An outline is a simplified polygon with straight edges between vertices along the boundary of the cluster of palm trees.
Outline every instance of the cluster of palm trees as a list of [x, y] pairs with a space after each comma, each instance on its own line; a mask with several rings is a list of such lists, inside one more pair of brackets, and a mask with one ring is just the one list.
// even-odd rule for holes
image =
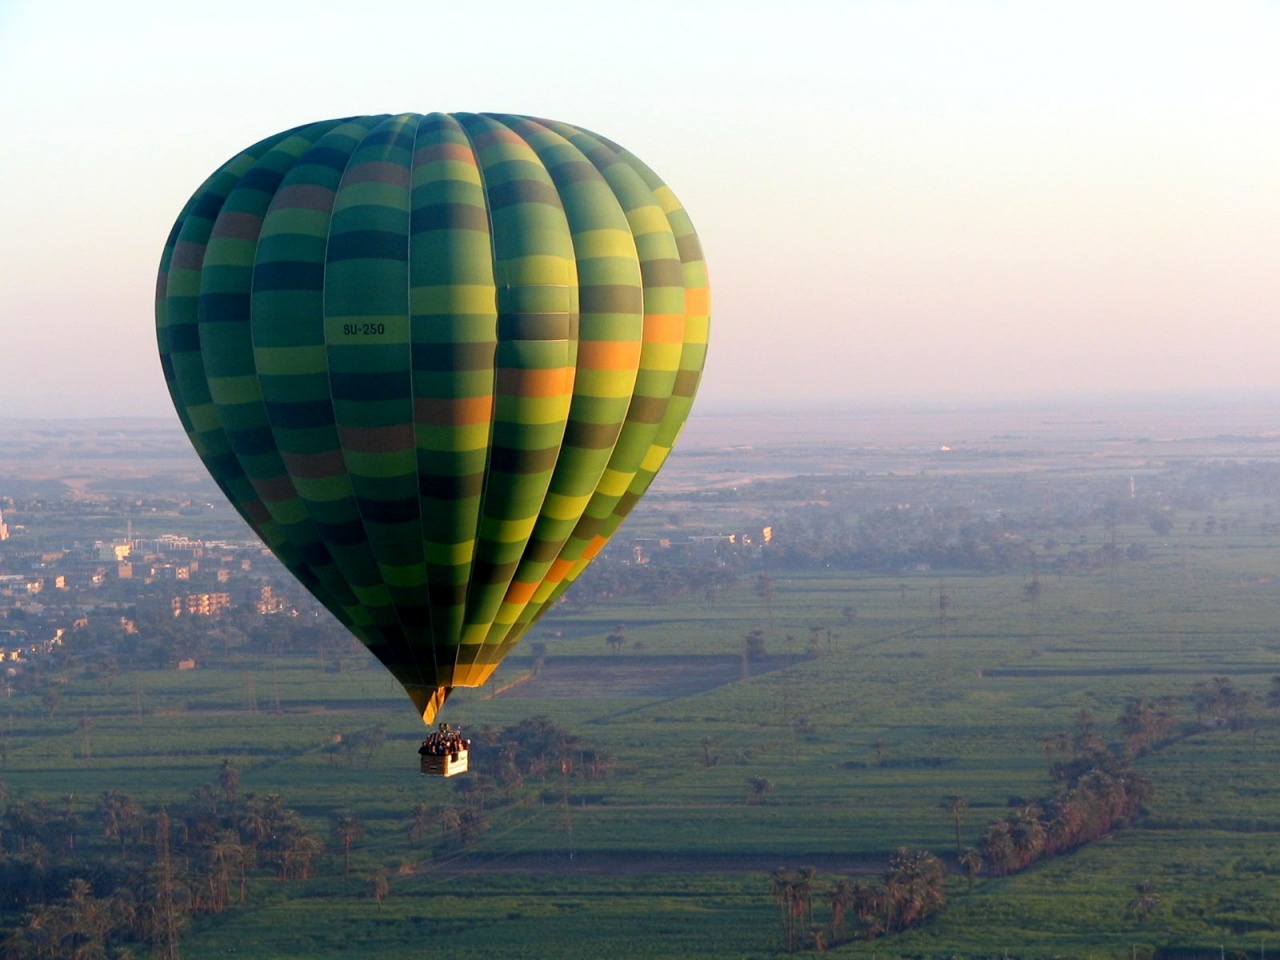
[[[1250, 692], [1237, 686], [1231, 678], [1223, 676], [1215, 676], [1211, 680], [1198, 683], [1193, 687], [1192, 693], [1197, 722], [1203, 726], [1218, 728], [1242, 729], [1248, 726], [1251, 719], [1250, 709], [1254, 700]], [[1272, 695], [1268, 699], [1268, 704], [1280, 700], [1274, 693], [1280, 688], [1277, 683], [1280, 678], [1273, 678]]]
[[1164, 744], [1176, 731], [1178, 724], [1177, 712], [1180, 702], [1177, 697], [1167, 696], [1154, 699], [1142, 697], [1130, 698], [1117, 721], [1125, 740], [1125, 746], [1130, 756], [1136, 758]]
[[23, 925], [10, 932], [0, 944], [0, 956], [7, 960], [66, 960], [70, 958], [123, 958], [131, 955], [129, 944], [150, 939], [160, 934], [165, 923], [147, 908], [146, 891], [139, 891], [142, 899], [126, 888], [106, 897], [95, 897], [91, 883], [77, 877], [68, 884], [65, 897], [36, 905], [27, 916]]
[[[786, 949], [792, 951], [803, 948], [822, 950], [853, 938], [870, 939], [907, 930], [920, 925], [945, 907], [945, 869], [942, 861], [930, 852], [901, 848], [891, 857], [888, 869], [877, 879], [836, 878], [828, 882], [821, 882], [814, 867], [797, 869], [779, 868], [772, 873], [771, 895], [779, 904]], [[829, 907], [828, 923], [815, 920], [814, 898], [825, 898]]]
[[437, 850], [443, 851], [456, 846], [465, 847], [470, 845], [490, 827], [483, 801], [483, 794], [474, 792], [462, 795], [463, 804], [461, 808], [451, 804], [435, 805], [418, 804], [412, 809], [407, 825], [406, 832], [410, 841], [421, 844], [434, 827], [439, 828], [440, 838]]
[[136, 944], [149, 944], [156, 957], [176, 957], [178, 936], [192, 914], [219, 913], [245, 898], [250, 874], [269, 871], [282, 880], [306, 879], [324, 845], [276, 793], [262, 798], [239, 792], [239, 775], [229, 761], [224, 761], [217, 781], [194, 789], [187, 800], [172, 807], [146, 807], [122, 791], [106, 790], [96, 802], [97, 830], [91, 830], [72, 795], [55, 802], [33, 798], [7, 804], [0, 818], [0, 903], [7, 911], [25, 911], [24, 919], [0, 939], [0, 957], [4, 960], [125, 957]]
[[490, 827], [486, 811], [530, 797], [529, 786], [543, 803], [569, 803], [571, 786], [602, 780], [613, 768], [614, 756], [606, 750], [589, 746], [581, 738], [542, 715], [527, 718], [501, 730], [486, 725], [473, 736], [471, 753], [475, 770], [455, 783], [456, 803], [434, 805], [416, 804], [404, 824], [409, 841], [420, 845], [439, 830], [438, 850], [468, 846]]
[[[588, 781], [597, 781], [606, 777], [613, 767], [615, 759], [608, 751], [588, 745], [579, 736], [560, 726], [544, 715], [537, 715], [500, 730], [486, 725], [474, 736], [471, 750], [473, 767], [490, 771], [496, 786], [509, 793], [520, 788], [526, 780], [535, 780], [542, 784], [576, 778]], [[459, 786], [460, 790], [474, 788], [476, 777], [467, 777]]]
[[1131, 701], [1119, 720], [1127, 740], [1110, 746], [1100, 738], [1090, 713], [1081, 711], [1075, 737], [1065, 734], [1046, 739], [1045, 755], [1051, 759], [1051, 773], [1060, 785], [1056, 794], [1041, 801], [1020, 804], [984, 830], [976, 847], [959, 852], [959, 860], [970, 880], [981, 870], [994, 877], [1022, 871], [1039, 859], [1068, 853], [1130, 823], [1151, 796], [1151, 783], [1132, 769], [1131, 760], [1167, 735], [1173, 724], [1172, 702]]
[[990, 876], [1003, 876], [1023, 870], [1039, 859], [1068, 853], [1129, 823], [1150, 794], [1149, 781], [1135, 774], [1093, 769], [1072, 787], [1042, 804], [1030, 803], [1013, 810], [1002, 819], [990, 824], [981, 835], [977, 849], [978, 861], [969, 850], [961, 854], [961, 864], [970, 875], [983, 867]]
[[[1151, 782], [1133, 771], [1131, 762], [1184, 736], [1207, 729], [1238, 730], [1256, 721], [1253, 695], [1222, 675], [1194, 684], [1189, 698], [1196, 715], [1194, 725], [1179, 722], [1179, 697], [1130, 698], [1115, 722], [1123, 740], [1105, 743], [1088, 711], [1080, 712], [1075, 733], [1058, 733], [1044, 739], [1044, 749], [1052, 777], [1061, 785], [1056, 795], [1039, 802], [1023, 804], [986, 828], [975, 847], [959, 851], [959, 862], [971, 879], [982, 871], [994, 877], [1020, 871], [1039, 859], [1069, 852], [1128, 824], [1151, 798]], [[1280, 676], [1274, 677], [1266, 701], [1267, 708], [1280, 711]], [[958, 842], [961, 806], [949, 805], [956, 818]]]

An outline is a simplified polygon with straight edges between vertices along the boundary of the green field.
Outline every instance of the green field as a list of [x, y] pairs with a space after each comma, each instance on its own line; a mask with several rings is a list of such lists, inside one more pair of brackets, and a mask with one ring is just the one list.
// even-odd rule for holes
[[[775, 866], [817, 865], [821, 877], [875, 869], [900, 845], [954, 853], [954, 827], [940, 800], [953, 793], [968, 800], [961, 828], [967, 845], [1015, 799], [1051, 794], [1043, 744], [1087, 708], [1107, 731], [1128, 697], [1188, 696], [1193, 683], [1227, 674], [1261, 701], [1280, 666], [1280, 643], [1272, 624], [1280, 544], [1244, 534], [1230, 540], [1188, 541], [1157, 551], [1151, 560], [1087, 575], [1048, 578], [1037, 603], [1027, 601], [1024, 576], [909, 575], [849, 577], [778, 575], [770, 612], [746, 584], [709, 604], [687, 600], [659, 607], [624, 602], [558, 620], [542, 674], [495, 698], [467, 690], [451, 701], [448, 718], [471, 730], [544, 714], [617, 759], [610, 777], [573, 787], [567, 801], [546, 800], [535, 783], [488, 814], [489, 828], [464, 849], [409, 842], [404, 829], [413, 805], [454, 803], [455, 783], [422, 779], [414, 771], [420, 726], [392, 683], [357, 650], [345, 672], [327, 672], [305, 658], [237, 656], [219, 668], [123, 673], [110, 679], [70, 678], [54, 717], [34, 696], [6, 700], [4, 780], [13, 798], [77, 795], [87, 809], [104, 790], [124, 790], [146, 803], [177, 803], [231, 758], [246, 792], [279, 793], [323, 834], [330, 816], [352, 812], [366, 823], [348, 881], [333, 844], [309, 882], [251, 877], [247, 905], [198, 921], [183, 941], [183, 956], [336, 957], [358, 951], [378, 956], [550, 957], [568, 940], [607, 958], [773, 956], [782, 943], [767, 873]], [[1276, 802], [1280, 730], [1262, 710], [1251, 730], [1199, 732], [1139, 761], [1156, 794], [1138, 827], [1010, 878], [952, 881], [948, 910], [920, 931], [840, 948], [846, 956], [1122, 956], [1138, 945], [1261, 952], [1280, 914], [1280, 809]], [[1135, 884], [1155, 880], [1165, 909], [1142, 924], [1125, 913]], [[381, 724], [388, 738], [381, 750], [343, 752], [332, 741]], [[770, 656], [741, 678], [742, 635], [763, 628]], [[390, 892], [380, 913], [363, 880], [380, 867], [390, 872]], [[767, 776], [774, 787], [760, 803], [749, 803], [749, 778]], [[612, 653], [603, 637], [625, 623], [628, 647]], [[530, 671], [528, 657], [505, 666], [499, 685]], [[805, 653], [812, 628], [822, 628], [817, 658]], [[858, 617], [843, 622], [840, 610], [853, 603]], [[942, 593], [951, 598], [946, 618], [937, 613]]]
[[[20, 677], [4, 688], [1, 769], [10, 808], [35, 800], [77, 807], [88, 843], [105, 847], [94, 808], [105, 790], [178, 810], [229, 761], [239, 772], [240, 797], [279, 794], [327, 844], [307, 880], [280, 881], [263, 869], [249, 871], [246, 900], [217, 915], [196, 915], [180, 942], [185, 960], [367, 957], [516, 958], [758, 958], [783, 956], [783, 934], [769, 876], [776, 867], [816, 867], [815, 923], [827, 922], [826, 888], [840, 876], [873, 877], [899, 847], [929, 849], [949, 862], [947, 909], [916, 931], [836, 947], [838, 956], [874, 958], [1259, 957], [1280, 951], [1280, 732], [1271, 679], [1279, 674], [1280, 499], [1267, 474], [1227, 473], [1220, 490], [1180, 462], [1148, 463], [1144, 440], [1111, 457], [1082, 441], [1065, 459], [1018, 454], [1022, 438], [939, 471], [935, 449], [835, 451], [831, 457], [879, 459], [876, 476], [808, 477], [813, 448], [769, 453], [754, 469], [779, 479], [744, 488], [713, 483], [715, 457], [655, 493], [627, 530], [636, 537], [791, 522], [841, 484], [869, 510], [928, 502], [990, 526], [1003, 510], [1048, 520], [1020, 537], [1034, 547], [1035, 562], [987, 572], [910, 562], [888, 573], [771, 567], [768, 552], [741, 566], [735, 587], [647, 600], [625, 596], [562, 607], [542, 623], [486, 690], [457, 692], [444, 716], [476, 736], [543, 715], [613, 761], [609, 775], [594, 779], [542, 771], [507, 791], [491, 786], [484, 826], [464, 845], [441, 829], [409, 837], [413, 809], [464, 806], [460, 787], [489, 781], [493, 768], [447, 782], [419, 777], [415, 750], [423, 730], [405, 696], [362, 649], [270, 655], [249, 646], [218, 647], [195, 671], [52, 669], [35, 688]], [[967, 882], [956, 863], [956, 828], [944, 798], [962, 796], [961, 846], [975, 845], [988, 824], [1053, 794], [1049, 746], [1087, 711], [1106, 740], [1119, 741], [1118, 714], [1134, 698], [1179, 697], [1177, 734], [1135, 763], [1154, 791], [1133, 827], [1015, 875]], [[1221, 676], [1252, 695], [1246, 724], [1198, 724], [1192, 688]], [[1178, 502], [1172, 531], [1127, 506], [1135, 476], [1152, 504]], [[352, 846], [350, 876], [330, 823], [347, 814], [366, 828]], [[1159, 890], [1159, 908], [1142, 920], [1131, 907], [1140, 884]], [[1067, 560], [1109, 546], [1111, 560], [1075, 570]], [[1213, 440], [1196, 462], [1212, 463], [1236, 442]], [[389, 889], [381, 904], [369, 894], [369, 879], [383, 872]], [[766, 649], [745, 660], [743, 639], [758, 630]], [[153, 518], [147, 532], [184, 532]], [[545, 661], [535, 675], [535, 645], [545, 644]], [[194, 519], [211, 534], [223, 519]], [[1080, 515], [1068, 529], [1052, 517]]]

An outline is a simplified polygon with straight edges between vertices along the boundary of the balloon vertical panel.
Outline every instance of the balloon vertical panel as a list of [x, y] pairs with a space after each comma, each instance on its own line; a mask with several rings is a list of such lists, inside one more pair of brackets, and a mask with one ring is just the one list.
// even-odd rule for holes
[[494, 118], [461, 114], [460, 121], [475, 149], [489, 210], [498, 311], [498, 343], [495, 361], [495, 395], [492, 436], [464, 628], [458, 664], [494, 664], [502, 632], [493, 627], [534, 531], [561, 454], [573, 392], [578, 338], [577, 274], [570, 229], [560, 197], [545, 167], [523, 138]]
[[546, 601], [539, 591], [553, 571], [553, 565], [582, 518], [612, 458], [635, 387], [640, 364], [643, 321], [643, 293], [641, 273], [626, 214], [608, 184], [577, 147], [560, 134], [528, 118], [503, 116], [502, 120], [530, 145], [552, 180], [563, 207], [573, 243], [579, 294], [578, 350], [573, 394], [565, 435], [548, 494], [529, 545], [494, 626], [505, 648], [515, 643]]
[[264, 217], [286, 172], [330, 125], [323, 124], [297, 130], [264, 154], [229, 193], [213, 227], [201, 267], [198, 320], [203, 368], [217, 422], [236, 461], [279, 532], [278, 555], [303, 583], [347, 623], [351, 617], [338, 598], [342, 592], [340, 585], [324, 582], [320, 557], [308, 549], [316, 540], [278, 453], [272, 436], [255, 361], [251, 329], [252, 282]]
[[441, 666], [441, 679], [450, 682], [463, 630], [495, 405], [494, 366], [498, 340], [497, 298], [488, 210], [476, 155], [464, 130], [454, 117], [432, 113], [420, 122], [412, 165], [412, 207], [410, 221], [410, 290], [415, 437], [427, 591], [432, 612], [431, 639]]
[[233, 451], [216, 413], [202, 353], [199, 320], [205, 254], [218, 218], [232, 192], [261, 158], [269, 153], [276, 144], [307, 128], [298, 128], [264, 139], [229, 161], [205, 182], [185, 207], [173, 229], [162, 258], [157, 287], [156, 322], [162, 368], [173, 401], [187, 435], [217, 485], [258, 536], [289, 566], [298, 568], [300, 579], [309, 590], [314, 582], [251, 483]]
[[314, 569], [351, 620], [353, 632], [378, 655], [383, 645], [380, 628], [391, 620], [380, 586], [361, 579], [369, 562], [336, 429], [324, 333], [325, 256], [338, 185], [354, 151], [380, 117], [335, 125], [288, 170], [265, 218], [255, 264], [252, 322], [255, 361], [274, 442], [296, 497], [294, 504], [307, 519], [294, 528], [307, 550]]
[[408, 287], [409, 170], [417, 118], [390, 116], [369, 131], [351, 156], [342, 175], [332, 209], [325, 262], [324, 327], [330, 387], [340, 452], [351, 487], [351, 536], [367, 548], [359, 560], [350, 558], [362, 583], [378, 584], [379, 625], [375, 652], [403, 681], [423, 686], [435, 678], [436, 667], [431, 645], [420, 640], [430, 632], [430, 612], [421, 586], [425, 579], [420, 528], [410, 363], [411, 354]]
[[312, 591], [367, 644], [376, 643], [376, 635], [368, 632], [375, 619], [353, 590], [351, 579], [325, 537], [323, 503], [350, 495], [344, 463], [337, 446], [324, 341], [324, 264], [331, 212], [341, 174], [357, 144], [371, 128], [368, 123], [352, 122], [332, 125], [287, 171], [264, 217], [255, 257], [251, 309], [251, 332], [255, 365], [273, 448], [283, 477], [278, 482], [283, 491], [286, 481], [291, 497], [270, 503], [303, 556], [305, 564], [323, 586], [326, 595]]

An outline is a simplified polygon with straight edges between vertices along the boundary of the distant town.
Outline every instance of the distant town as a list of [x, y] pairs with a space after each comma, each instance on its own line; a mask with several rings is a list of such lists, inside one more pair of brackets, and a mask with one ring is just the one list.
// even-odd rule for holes
[[[26, 664], [59, 648], [70, 631], [81, 630], [104, 636], [135, 636], [168, 619], [219, 617], [225, 613], [248, 619], [318, 615], [319, 607], [258, 540], [200, 539], [181, 532], [139, 537], [132, 534], [132, 517], [168, 515], [179, 530], [210, 509], [210, 505], [172, 499], [64, 501], [0, 499], [0, 665], [12, 677]], [[699, 566], [704, 574], [683, 586], [701, 589], [732, 578], [726, 568], [758, 556], [773, 535], [771, 526], [726, 533], [685, 532], [657, 537], [639, 529], [636, 536], [611, 543], [592, 570], [598, 589], [585, 588], [583, 594], [612, 596], [636, 591], [633, 582], [654, 559], [662, 567]], [[90, 511], [95, 522], [78, 527], [123, 526], [127, 532], [119, 538], [64, 535], [64, 544], [41, 528], [43, 520], [62, 526], [69, 513]], [[173, 650], [168, 665], [177, 669], [195, 669], [199, 663], [179, 646]], [[739, 563], [725, 563], [734, 554]]]
[[[23, 662], [53, 651], [69, 631], [107, 623], [129, 635], [137, 632], [139, 616], [210, 617], [234, 606], [248, 609], [259, 615], [297, 615], [297, 609], [281, 591], [282, 568], [259, 543], [193, 539], [183, 535], [76, 542], [62, 549], [22, 548], [27, 525], [10, 525], [0, 508], [0, 538], [7, 546], [0, 554], [0, 659], [11, 671]], [[17, 504], [24, 516], [40, 516], [40, 504]], [[13, 515], [15, 503], [8, 501], [8, 514]], [[174, 665], [195, 667], [193, 662]]]

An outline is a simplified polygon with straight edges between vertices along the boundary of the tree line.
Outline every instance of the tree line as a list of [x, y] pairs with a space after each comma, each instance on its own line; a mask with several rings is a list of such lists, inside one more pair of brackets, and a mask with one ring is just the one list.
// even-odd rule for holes
[[[799, 869], [779, 868], [771, 874], [771, 895], [779, 906], [785, 946], [790, 953], [800, 949], [823, 950], [854, 939], [872, 939], [918, 927], [945, 907], [945, 868], [941, 860], [930, 852], [901, 848], [890, 857], [889, 865], [880, 878], [862, 879], [838, 877], [823, 881], [812, 866]], [[828, 915], [822, 922], [815, 917], [814, 899], [827, 901]]]
[[262, 797], [239, 791], [239, 772], [224, 760], [216, 780], [196, 787], [184, 801], [170, 805], [145, 805], [121, 791], [105, 790], [88, 811], [70, 793], [56, 801], [37, 798], [7, 802], [0, 818], [0, 909], [6, 919], [0, 953], [2, 960], [65, 960], [69, 958], [125, 958], [138, 946], [147, 945], [160, 959], [178, 956], [178, 939], [194, 914], [218, 914], [245, 900], [251, 877], [269, 875], [283, 881], [308, 879], [325, 843], [277, 793]]
[[454, 803], [415, 806], [405, 826], [409, 841], [421, 845], [438, 830], [437, 853], [470, 846], [489, 828], [488, 812], [502, 807], [531, 802], [564, 805], [588, 802], [582, 788], [608, 777], [617, 763], [611, 752], [591, 745], [541, 714], [500, 729], [485, 724], [473, 735], [470, 753], [472, 771], [456, 782]]
[[[1180, 722], [1181, 699], [1175, 696], [1129, 698], [1115, 722], [1121, 739], [1106, 743], [1089, 711], [1078, 714], [1075, 730], [1046, 736], [1043, 745], [1051, 776], [1057, 785], [1054, 794], [1037, 800], [1015, 803], [1009, 813], [985, 827], [975, 847], [959, 849], [959, 817], [967, 805], [960, 797], [946, 797], [942, 803], [956, 818], [958, 861], [971, 881], [979, 872], [995, 878], [1024, 870], [1038, 860], [1066, 854], [1131, 824], [1153, 798], [1152, 783], [1133, 769], [1133, 762], [1149, 752], [1166, 746], [1183, 737], [1207, 730], [1239, 730], [1259, 721], [1255, 696], [1228, 677], [1218, 676], [1193, 684], [1189, 699], [1196, 718], [1190, 722]], [[1280, 711], [1280, 676], [1273, 677], [1264, 705], [1272, 712]]]
[[[961, 846], [961, 819], [969, 804], [959, 794], [945, 797], [940, 805], [954, 818], [957, 861], [971, 885], [977, 876], [1002, 877], [1025, 870], [1041, 860], [1069, 853], [1132, 823], [1154, 798], [1152, 783], [1132, 769], [1136, 759], [1200, 731], [1244, 729], [1262, 719], [1255, 708], [1261, 703], [1271, 713], [1280, 715], [1280, 676], [1273, 677], [1266, 697], [1261, 700], [1223, 675], [1195, 683], [1187, 699], [1195, 717], [1184, 721], [1180, 697], [1130, 698], [1114, 722], [1120, 738], [1108, 743], [1089, 710], [1078, 713], [1074, 729], [1049, 735], [1042, 743], [1055, 789], [1050, 795], [1036, 800], [1017, 799], [1005, 815], [987, 825], [974, 847]], [[903, 849], [892, 855], [888, 869], [878, 879], [820, 878], [814, 868], [780, 868], [771, 873], [771, 895], [778, 905], [786, 950], [823, 950], [853, 939], [871, 939], [915, 928], [945, 909], [945, 864], [932, 852]], [[1127, 910], [1142, 919], [1161, 909], [1160, 898], [1153, 884], [1139, 884]], [[761, 797], [772, 784], [760, 776], [755, 788]], [[827, 905], [826, 917], [818, 917], [814, 903]]]

